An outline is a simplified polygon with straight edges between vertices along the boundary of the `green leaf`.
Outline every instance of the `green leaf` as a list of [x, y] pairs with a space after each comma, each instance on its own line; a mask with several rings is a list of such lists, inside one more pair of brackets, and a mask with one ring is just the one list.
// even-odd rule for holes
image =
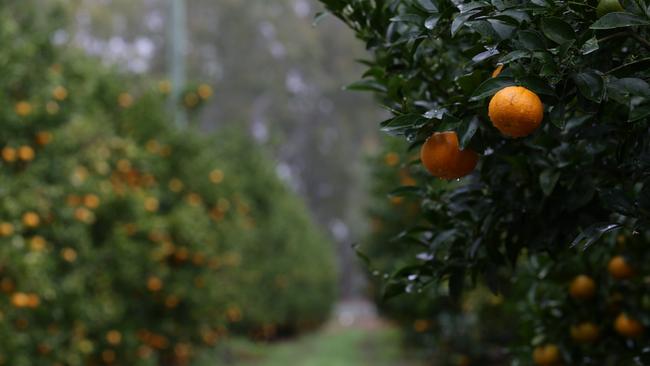
[[383, 93], [387, 91], [387, 87], [373, 80], [362, 80], [348, 85], [344, 88], [345, 90], [360, 91], [370, 91]]
[[419, 6], [430, 13], [437, 13], [438, 11], [438, 7], [430, 0], [418, 0], [417, 2]]
[[459, 144], [461, 149], [465, 149], [475, 134], [479, 125], [479, 120], [475, 115], [470, 121], [462, 124], [456, 133], [460, 136]]
[[541, 36], [536, 32], [528, 30], [519, 32], [519, 41], [523, 47], [529, 50], [545, 50], [546, 46]]
[[423, 192], [421, 187], [413, 186], [404, 186], [397, 188], [388, 193], [389, 198], [390, 197], [419, 197]]
[[506, 64], [523, 58], [527, 58], [532, 57], [531, 52], [522, 50], [517, 50], [511, 52], [504, 56], [499, 59], [499, 63]]
[[550, 18], [543, 18], [541, 22], [541, 27], [543, 32], [546, 37], [556, 43], [561, 44], [573, 40], [575, 37], [575, 33], [573, 29], [569, 24], [558, 18], [548, 17]]
[[592, 225], [585, 230], [580, 233], [573, 241], [570, 245], [571, 249], [581, 244], [583, 245], [583, 250], [587, 249], [594, 243], [598, 240], [606, 233], [613, 230], [620, 228], [622, 225], [615, 223], [597, 223]]
[[498, 91], [508, 86], [516, 85], [512, 78], [502, 77], [498, 77], [496, 78], [491, 78], [482, 83], [473, 93], [469, 100], [472, 101], [476, 101], [490, 97]]
[[439, 15], [441, 14], [435, 14], [426, 19], [424, 24], [426, 29], [432, 30], [435, 28], [441, 16]]
[[563, 130], [566, 125], [565, 114], [565, 107], [566, 107], [564, 103], [559, 103], [553, 106], [552, 105], [549, 115], [552, 124]]
[[458, 14], [454, 19], [451, 26], [451, 36], [454, 37], [465, 23], [472, 17], [476, 15], [481, 11], [479, 10], [474, 10], [466, 13]]
[[546, 81], [538, 77], [532, 76], [528, 76], [518, 80], [520, 85], [524, 86], [538, 94], [551, 96], [556, 97], [556, 94], [553, 88], [549, 86]]
[[605, 91], [604, 85], [604, 81], [601, 75], [592, 70], [588, 70], [574, 76], [574, 80], [581, 94], [586, 98], [595, 102], [601, 102]]
[[650, 25], [650, 20], [641, 17], [636, 15], [623, 12], [614, 12], [605, 15], [591, 25], [590, 29], [611, 29], [624, 27], [637, 26], [645, 26]]
[[380, 124], [381, 130], [387, 133], [392, 134], [399, 134], [410, 128], [416, 129], [421, 127], [425, 124], [426, 120], [425, 118], [418, 114], [408, 114], [400, 116], [385, 121]]
[[392, 22], [405, 22], [418, 24], [422, 24], [423, 20], [423, 19], [420, 15], [414, 14], [404, 14], [393, 17], [389, 20]]
[[586, 55], [587, 55], [599, 49], [599, 45], [598, 42], [597, 37], [594, 36], [586, 41], [582, 46], [580, 50], [581, 54]]
[[540, 186], [543, 192], [546, 196], [550, 196], [554, 189], [559, 179], [560, 175], [560, 171], [553, 168], [550, 168], [545, 170], [541, 173], [539, 178]]

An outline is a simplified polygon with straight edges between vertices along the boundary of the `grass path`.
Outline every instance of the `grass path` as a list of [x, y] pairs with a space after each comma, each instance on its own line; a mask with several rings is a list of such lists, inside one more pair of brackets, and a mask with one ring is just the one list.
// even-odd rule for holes
[[295, 339], [274, 343], [255, 343], [242, 339], [230, 339], [212, 354], [207, 354], [196, 366], [422, 366], [423, 364], [408, 359], [403, 351], [400, 331], [380, 319], [373, 304], [363, 299], [338, 302], [331, 321], [319, 331]]

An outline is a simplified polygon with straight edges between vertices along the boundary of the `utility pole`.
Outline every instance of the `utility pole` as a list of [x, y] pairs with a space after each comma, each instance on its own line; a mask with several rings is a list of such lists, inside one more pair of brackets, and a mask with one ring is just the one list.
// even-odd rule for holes
[[185, 0], [168, 0], [169, 18], [170, 26], [167, 27], [168, 31], [168, 67], [172, 86], [170, 102], [170, 107], [173, 111], [176, 124], [180, 127], [187, 127], [187, 115], [181, 105], [182, 91], [186, 84], [186, 69], [187, 35], [187, 12]]

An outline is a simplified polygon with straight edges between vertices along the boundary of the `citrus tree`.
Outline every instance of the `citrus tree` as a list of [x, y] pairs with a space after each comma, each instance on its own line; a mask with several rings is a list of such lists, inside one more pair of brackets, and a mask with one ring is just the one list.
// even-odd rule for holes
[[[508, 292], [519, 262], [536, 262], [539, 256], [548, 258], [548, 272], [573, 261], [585, 261], [593, 271], [607, 271], [609, 258], [621, 254], [612, 267], [630, 266], [636, 274], [619, 280], [628, 291], [623, 294], [625, 306], [616, 308], [599, 322], [610, 331], [602, 333], [599, 341], [613, 346], [609, 349], [618, 364], [643, 363], [648, 325], [648, 285], [643, 279], [648, 273], [646, 235], [648, 228], [648, 125], [650, 113], [650, 90], [648, 69], [650, 10], [646, 1], [502, 1], [388, 0], [364, 1], [322, 0], [326, 7], [353, 29], [372, 54], [362, 81], [352, 84], [350, 89], [374, 91], [394, 116], [380, 124], [382, 131], [403, 137], [420, 151], [423, 168], [439, 179], [463, 179], [442, 190], [434, 188], [436, 179], [398, 192], [418, 197], [426, 224], [403, 231], [402, 237], [419, 243], [429, 255], [416, 266], [391, 278], [388, 287], [407, 288], [409, 276], [418, 275], [418, 286], [447, 282], [453, 295], [480, 281], [496, 292]], [[571, 364], [589, 364], [594, 359], [580, 346], [556, 347], [560, 340], [547, 328], [536, 328], [527, 341], [526, 356], [518, 362], [550, 365], [569, 360]], [[616, 232], [636, 238], [638, 245], [615, 248], [608, 235]], [[554, 284], [568, 296], [568, 278]], [[636, 332], [614, 332], [617, 323]], [[601, 287], [609, 295], [616, 292], [609, 286]], [[538, 296], [550, 296], [549, 292], [540, 290]], [[534, 357], [531, 345], [539, 346]], [[593, 252], [608, 252], [598, 258]], [[544, 315], [560, 314], [554, 310]]]
[[[314, 225], [300, 200], [280, 181], [261, 148], [240, 133], [225, 130], [214, 136], [202, 136], [196, 131], [176, 131], [167, 117], [165, 82], [155, 88], [147, 81], [112, 70], [70, 46], [52, 44], [52, 35], [66, 14], [55, 2], [45, 6], [36, 0], [0, 4], [0, 41], [6, 46], [0, 53], [3, 70], [0, 80], [0, 185], [0, 365], [186, 365], [229, 333], [265, 339], [284, 333], [301, 331], [325, 320], [334, 297], [333, 248]], [[210, 93], [199, 85], [186, 93], [206, 99]], [[186, 108], [198, 108], [193, 96]]]

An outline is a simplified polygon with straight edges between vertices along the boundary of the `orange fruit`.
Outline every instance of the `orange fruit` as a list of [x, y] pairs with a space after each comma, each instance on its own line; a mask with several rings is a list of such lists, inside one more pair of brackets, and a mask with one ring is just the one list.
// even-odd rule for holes
[[222, 182], [224, 178], [224, 174], [222, 170], [218, 169], [215, 169], [211, 171], [209, 175], [210, 181], [215, 184], [218, 184]]
[[52, 139], [52, 135], [50, 132], [46, 131], [42, 131], [37, 133], [35, 137], [35, 141], [38, 145], [43, 146], [44, 146], [50, 143]]
[[200, 98], [205, 100], [210, 98], [213, 94], [213, 90], [212, 87], [206, 84], [202, 84], [198, 87], [197, 92], [200, 97]]
[[18, 156], [21, 160], [26, 161], [30, 161], [34, 159], [35, 155], [34, 149], [29, 146], [20, 146], [18, 150]]
[[128, 108], [132, 106], [134, 101], [134, 99], [129, 93], [125, 92], [122, 92], [118, 97], [118, 103], [120, 107], [124, 108]]
[[596, 289], [596, 285], [593, 279], [588, 276], [584, 275], [579, 275], [573, 279], [570, 285], [569, 292], [574, 299], [583, 300], [591, 299], [595, 294]]
[[17, 292], [12, 295], [11, 300], [12, 305], [17, 308], [23, 308], [28, 307], [30, 302], [30, 298], [29, 295], [21, 292]]
[[510, 86], [502, 89], [494, 95], [489, 104], [489, 117], [493, 125], [504, 135], [515, 138], [527, 136], [533, 133], [540, 125], [543, 119], [544, 110], [543, 105], [539, 97], [533, 92], [521, 86]]
[[400, 159], [399, 155], [393, 152], [390, 152], [385, 155], [384, 160], [386, 165], [391, 167], [395, 166], [400, 163]]
[[616, 319], [614, 325], [616, 332], [623, 336], [627, 338], [635, 338], [639, 337], [643, 334], [644, 330], [644, 326], [637, 320], [629, 317], [625, 313], [621, 313]]
[[422, 162], [425, 167], [433, 176], [448, 180], [460, 178], [469, 174], [474, 170], [478, 161], [478, 154], [470, 149], [460, 150], [458, 138], [455, 132], [449, 131], [435, 133], [427, 139], [420, 151], [420, 157]]
[[184, 102], [185, 106], [189, 108], [193, 108], [197, 106], [200, 101], [199, 97], [196, 93], [193, 92], [187, 93], [184, 98]]
[[70, 248], [65, 248], [61, 250], [61, 257], [67, 262], [71, 263], [77, 260], [77, 253], [74, 249]]
[[536, 365], [543, 366], [550, 366], [558, 364], [561, 358], [559, 349], [556, 345], [548, 344], [549, 345], [540, 346], [536, 347], [533, 352], [533, 360]]
[[161, 279], [157, 277], [153, 276], [148, 278], [147, 282], [147, 286], [148, 290], [152, 292], [156, 292], [160, 291], [163, 287], [163, 283]]
[[40, 223], [40, 217], [34, 212], [29, 211], [31, 212], [26, 212], [22, 217], [22, 221], [25, 226], [31, 228], [37, 227]]
[[100, 200], [98, 196], [95, 194], [88, 194], [84, 196], [83, 201], [85, 206], [90, 209], [94, 209], [98, 208], [100, 204]]
[[15, 111], [18, 116], [25, 117], [31, 114], [32, 111], [32, 107], [30, 103], [25, 101], [19, 101], [15, 106]]
[[145, 199], [144, 204], [145, 210], [149, 212], [155, 212], [158, 210], [159, 206], [159, 202], [157, 198], [153, 197], [149, 197]]
[[121, 343], [122, 337], [121, 333], [119, 331], [115, 330], [110, 330], [112, 331], [107, 332], [106, 337], [107, 342], [112, 345], [118, 345]]
[[628, 279], [634, 277], [634, 270], [627, 262], [624, 257], [620, 256], [614, 256], [610, 261], [608, 265], [608, 270], [611, 276], [619, 280]]
[[13, 224], [7, 222], [3, 222], [1, 223], [0, 224], [0, 237], [6, 237], [11, 235], [14, 233], [14, 229]]
[[2, 158], [7, 162], [14, 162], [16, 159], [16, 151], [14, 148], [10, 147], [4, 147], [1, 152]]
[[61, 86], [58, 86], [53, 89], [52, 94], [52, 95], [56, 100], [61, 101], [65, 100], [68, 96], [68, 92], [65, 87]]
[[584, 322], [571, 327], [570, 330], [570, 334], [573, 340], [579, 343], [590, 343], [594, 342], [598, 339], [600, 334], [600, 330], [598, 326], [591, 322]]

